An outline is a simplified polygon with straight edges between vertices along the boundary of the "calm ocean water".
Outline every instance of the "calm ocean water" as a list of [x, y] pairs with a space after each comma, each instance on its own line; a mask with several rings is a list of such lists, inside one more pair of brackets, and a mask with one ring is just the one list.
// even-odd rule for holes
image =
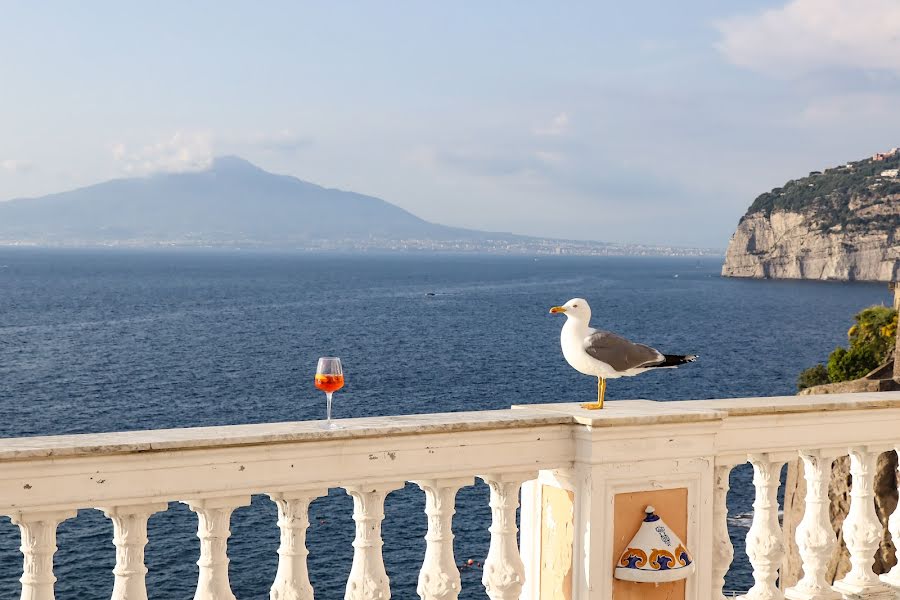
[[[547, 314], [547, 309], [576, 295], [591, 300], [595, 324], [670, 352], [701, 354], [698, 364], [609, 383], [608, 398], [666, 400], [793, 394], [798, 371], [821, 360], [843, 339], [853, 313], [866, 305], [891, 301], [885, 285], [731, 280], [719, 278], [719, 259], [438, 256], [340, 256], [209, 251], [67, 251], [0, 249], [0, 412], [0, 437], [282, 421], [322, 418], [325, 398], [311, 384], [318, 355], [342, 356], [349, 384], [335, 396], [337, 417], [507, 408], [510, 404], [590, 400], [596, 396], [595, 381], [569, 369], [557, 345], [562, 319]], [[111, 524], [97, 511], [87, 510], [60, 526], [56, 561], [57, 599], [96, 600], [110, 597], [114, 559]], [[181, 504], [172, 503], [169, 510], [150, 519], [148, 593], [155, 600], [192, 598], [198, 552], [195, 517]], [[274, 504], [261, 495], [234, 515], [230, 547], [232, 587], [240, 600], [265, 599], [275, 572], [278, 537]], [[318, 599], [341, 599], [352, 556], [352, 502], [336, 489], [311, 505], [310, 570]], [[419, 489], [409, 486], [387, 498], [384, 554], [395, 598], [414, 598], [417, 572], [424, 549], [424, 500]], [[489, 512], [485, 485], [461, 491], [455, 524], [457, 559], [482, 561], [487, 552]], [[748, 468], [734, 470], [729, 500], [736, 559], [728, 587], [747, 590], [751, 582], [743, 544], [753, 494]], [[0, 598], [15, 597], [21, 572], [18, 529], [0, 518]], [[485, 598], [477, 568], [463, 571], [464, 598]]]

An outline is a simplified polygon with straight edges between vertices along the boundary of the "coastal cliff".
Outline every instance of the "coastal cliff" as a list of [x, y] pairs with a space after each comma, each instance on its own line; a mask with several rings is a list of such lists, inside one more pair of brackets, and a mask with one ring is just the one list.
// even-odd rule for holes
[[723, 276], [734, 277], [858, 281], [890, 281], [900, 272], [900, 202], [900, 150], [896, 150], [821, 172], [816, 172], [759, 196], [741, 220], [730, 241], [722, 271]]

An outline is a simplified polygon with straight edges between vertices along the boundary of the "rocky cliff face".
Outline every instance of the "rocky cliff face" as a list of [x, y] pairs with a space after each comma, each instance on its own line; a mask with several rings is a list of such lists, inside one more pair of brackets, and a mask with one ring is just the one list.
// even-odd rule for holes
[[[891, 281], [900, 252], [898, 232], [875, 228], [866, 231], [846, 230], [840, 225], [823, 231], [817, 226], [814, 215], [783, 211], [777, 211], [768, 216], [763, 213], [749, 215], [741, 222], [728, 247], [721, 275], [732, 277], [835, 280], [848, 281], [858, 280]], [[884, 206], [893, 214], [900, 209], [900, 197], [890, 199], [893, 204]]]
[[792, 181], [758, 197], [740, 223], [729, 244], [721, 275], [730, 277], [890, 281], [900, 274], [900, 178], [893, 169], [900, 160], [899, 153], [889, 160], [865, 160]]

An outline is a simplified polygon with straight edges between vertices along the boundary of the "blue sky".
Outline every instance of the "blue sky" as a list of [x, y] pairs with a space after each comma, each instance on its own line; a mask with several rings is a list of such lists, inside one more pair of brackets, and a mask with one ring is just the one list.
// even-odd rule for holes
[[894, 0], [785, 0], [741, 3], [685, 0], [678, 2], [317, 2], [2, 2], [0, 10], [0, 199], [41, 195], [118, 177], [203, 168], [214, 155], [238, 154], [268, 170], [327, 185], [379, 196], [430, 220], [450, 225], [557, 237], [724, 247], [738, 219], [757, 194], [814, 170], [900, 145], [900, 4]]

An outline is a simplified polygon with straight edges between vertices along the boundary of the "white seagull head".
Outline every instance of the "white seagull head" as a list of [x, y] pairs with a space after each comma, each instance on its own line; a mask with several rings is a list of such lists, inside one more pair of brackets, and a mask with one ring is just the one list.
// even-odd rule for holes
[[591, 317], [591, 310], [587, 301], [582, 298], [573, 298], [561, 306], [555, 306], [550, 309], [550, 313], [556, 314], [561, 312], [570, 318], [588, 323]]

